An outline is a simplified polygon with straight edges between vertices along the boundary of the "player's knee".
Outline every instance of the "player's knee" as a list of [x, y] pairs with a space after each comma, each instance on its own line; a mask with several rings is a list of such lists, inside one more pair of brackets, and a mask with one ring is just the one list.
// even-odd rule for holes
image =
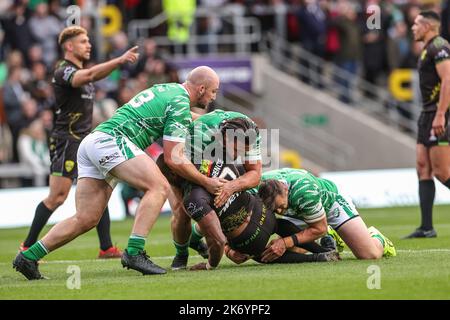
[[365, 260], [373, 260], [378, 259], [382, 257], [382, 251], [381, 253], [374, 249], [375, 250], [366, 250], [366, 251], [355, 254], [358, 259]]
[[98, 223], [98, 219], [96, 219], [92, 217], [86, 216], [82, 216], [84, 217], [77, 216], [76, 219], [77, 219], [77, 223], [79, 226], [82, 232], [86, 232], [90, 230], [95, 227]]
[[224, 248], [224, 247], [226, 243], [226, 239], [224, 238], [218, 237], [210, 240], [209, 243], [212, 245], [210, 246], [215, 246], [217, 248]]
[[167, 199], [169, 195], [171, 188], [169, 183], [165, 179], [161, 181], [161, 182], [158, 186], [159, 190], [158, 191], [163, 197]]
[[57, 193], [48, 197], [46, 203], [48, 203], [49, 208], [54, 210], [63, 204], [67, 198], [68, 194], [63, 192], [58, 192], [60, 193]]
[[418, 173], [419, 178], [424, 179], [429, 178], [432, 176], [432, 172], [431, 168], [426, 161], [417, 160], [416, 165], [417, 175]]

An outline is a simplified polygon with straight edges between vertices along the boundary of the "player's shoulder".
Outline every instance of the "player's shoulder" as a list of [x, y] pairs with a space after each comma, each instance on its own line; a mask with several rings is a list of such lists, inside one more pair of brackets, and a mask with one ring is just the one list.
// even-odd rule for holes
[[75, 72], [79, 70], [79, 68], [66, 60], [60, 60], [56, 65], [54, 71], [54, 81], [60, 82], [61, 81], [68, 82]]
[[168, 100], [175, 99], [188, 99], [189, 95], [187, 91], [184, 87], [184, 86], [178, 83], [164, 83], [162, 84], [158, 84], [154, 85], [150, 88], [152, 92], [156, 95], [158, 95], [163, 98], [170, 99]]
[[428, 53], [436, 58], [449, 58], [450, 46], [447, 40], [440, 36], [436, 36], [427, 47], [427, 51]]
[[449, 44], [447, 40], [444, 38], [440, 36], [438, 36], [433, 39], [431, 44], [434, 48], [439, 49], [443, 48], [444, 47], [449, 48]]

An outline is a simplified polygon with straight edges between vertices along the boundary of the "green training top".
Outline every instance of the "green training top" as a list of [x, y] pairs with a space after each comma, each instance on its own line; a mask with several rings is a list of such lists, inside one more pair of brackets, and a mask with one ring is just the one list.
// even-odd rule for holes
[[164, 140], [175, 141], [184, 143], [188, 132], [188, 128], [192, 121], [192, 117], [190, 111], [190, 101], [188, 93], [181, 84], [173, 83], [155, 85], [141, 92], [120, 108], [116, 112], [110, 119], [100, 124], [94, 131], [100, 131], [111, 135], [115, 137], [126, 137], [142, 150], [146, 148], [156, 140], [162, 136]]
[[285, 215], [294, 218], [303, 220], [307, 223], [313, 223], [323, 218], [324, 214], [328, 214], [333, 204], [336, 200], [338, 193], [338, 189], [334, 183], [325, 179], [316, 177], [307, 171], [302, 169], [285, 168], [266, 172], [262, 174], [262, 180], [275, 179], [288, 185], [288, 209]]

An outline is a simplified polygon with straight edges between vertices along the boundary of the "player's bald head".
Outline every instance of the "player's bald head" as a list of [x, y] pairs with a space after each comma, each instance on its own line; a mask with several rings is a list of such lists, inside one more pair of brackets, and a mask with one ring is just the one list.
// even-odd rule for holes
[[188, 75], [186, 81], [191, 84], [197, 86], [202, 85], [209, 86], [212, 84], [218, 84], [219, 80], [219, 78], [216, 72], [211, 68], [207, 66], [201, 66], [194, 68]]

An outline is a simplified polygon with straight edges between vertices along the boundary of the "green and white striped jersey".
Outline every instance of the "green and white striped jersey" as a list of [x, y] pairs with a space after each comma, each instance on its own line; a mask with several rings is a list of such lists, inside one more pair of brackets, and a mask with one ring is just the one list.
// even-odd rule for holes
[[120, 108], [116, 112], [110, 119], [100, 124], [94, 131], [101, 131], [117, 138], [126, 137], [130, 140], [138, 147], [143, 150], [163, 135], [163, 140], [175, 141], [184, 143], [188, 133], [188, 128], [192, 121], [192, 117], [190, 111], [190, 101], [188, 93], [181, 84], [173, 83], [155, 85], [141, 92]]
[[262, 180], [274, 179], [285, 183], [288, 187], [288, 209], [285, 215], [294, 218], [303, 220], [307, 223], [313, 223], [323, 218], [324, 214], [327, 214], [327, 218], [331, 218], [332, 212], [331, 208], [339, 196], [337, 187], [334, 183], [328, 180], [316, 177], [307, 171], [302, 169], [283, 168], [281, 169], [265, 172], [262, 175]]

